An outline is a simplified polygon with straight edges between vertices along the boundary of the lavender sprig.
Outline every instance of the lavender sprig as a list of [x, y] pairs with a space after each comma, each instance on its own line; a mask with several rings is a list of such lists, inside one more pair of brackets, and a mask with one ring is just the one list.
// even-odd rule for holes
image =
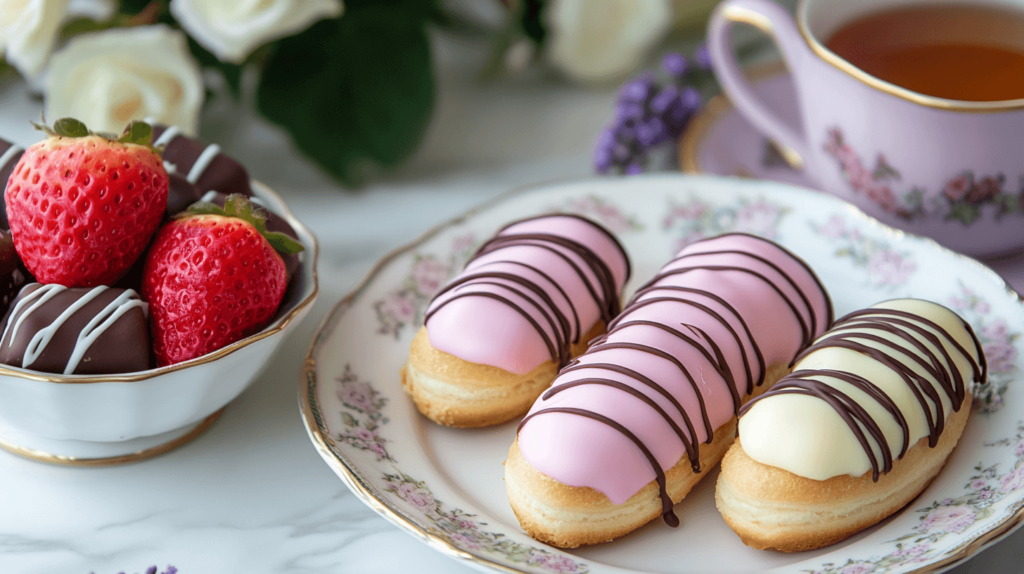
[[661, 65], [664, 79], [659, 81], [654, 72], [644, 72], [623, 85], [618, 91], [614, 118], [598, 137], [594, 147], [593, 158], [595, 170], [602, 174], [621, 172], [631, 176], [642, 172], [647, 168], [652, 152], [664, 145], [676, 143], [690, 120], [702, 105], [702, 95], [694, 85], [711, 77], [710, 61], [706, 46], [701, 45], [692, 61], [678, 53], [670, 53], [663, 58]]

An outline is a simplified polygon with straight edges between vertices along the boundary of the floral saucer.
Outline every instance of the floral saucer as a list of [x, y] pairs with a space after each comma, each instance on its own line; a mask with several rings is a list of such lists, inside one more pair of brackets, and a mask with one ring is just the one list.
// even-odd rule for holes
[[[1024, 364], [1024, 304], [993, 271], [928, 241], [883, 226], [835, 197], [773, 182], [676, 174], [576, 181], [516, 191], [440, 227], [382, 260], [362, 283], [328, 314], [312, 344], [300, 384], [300, 406], [310, 438], [326, 462], [368, 506], [437, 550], [484, 571], [561, 572], [750, 572], [860, 574], [871, 572], [934, 572], [962, 561], [1024, 522], [1024, 405], [1021, 375]], [[682, 245], [706, 236], [734, 230], [759, 234], [776, 240], [809, 261], [830, 291], [838, 316], [888, 298], [912, 296], [934, 300], [955, 309], [975, 327], [989, 358], [991, 382], [976, 391], [976, 403], [967, 430], [942, 473], [921, 496], [892, 518], [851, 539], [821, 550], [793, 555], [759, 551], [745, 547], [714, 509], [714, 476], [704, 481], [675, 509], [683, 524], [674, 530], [658, 520], [615, 542], [568, 552], [531, 540], [520, 528], [506, 499], [502, 465], [515, 434], [516, 423], [468, 431], [441, 427], [420, 416], [400, 388], [399, 372], [431, 296], [462, 265], [477, 246], [510, 220], [547, 212], [572, 212], [595, 218], [616, 233], [632, 258], [634, 272], [626, 294], [647, 279]]]
[[[791, 166], [776, 146], [753, 127], [733, 106], [725, 94], [720, 94], [710, 99], [688, 126], [680, 142], [679, 159], [682, 170], [687, 173], [702, 173], [753, 178], [792, 184], [814, 189], [816, 185], [800, 170]], [[787, 69], [780, 61], [752, 67], [746, 74], [754, 91], [765, 105], [799, 132], [801, 123], [796, 102], [796, 92]]]

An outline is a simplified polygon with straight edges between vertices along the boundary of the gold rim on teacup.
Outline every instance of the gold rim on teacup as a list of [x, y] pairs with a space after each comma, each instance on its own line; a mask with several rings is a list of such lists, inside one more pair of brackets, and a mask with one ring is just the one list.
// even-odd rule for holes
[[[832, 66], [871, 87], [888, 94], [925, 106], [945, 110], [959, 112], [990, 113], [1024, 109], [1024, 98], [996, 101], [967, 101], [942, 98], [921, 94], [880, 79], [863, 71], [827, 48], [812, 34], [807, 23], [809, 0], [800, 0], [796, 14], [796, 23], [800, 34], [813, 53]], [[767, 18], [753, 11], [739, 10], [750, 14], [739, 15], [744, 18], [738, 21], [756, 26], [767, 34], [772, 34], [772, 27]], [[729, 17], [734, 14], [730, 10]]]
[[181, 363], [133, 373], [102, 375], [64, 375], [47, 373], [0, 364], [0, 376], [7, 376], [36, 381], [65, 384], [122, 383], [142, 381], [180, 370], [210, 363], [250, 345], [283, 331], [300, 312], [313, 303], [318, 293], [317, 263], [319, 252], [319, 245], [314, 234], [295, 217], [286, 203], [274, 190], [254, 179], [252, 183], [264, 193], [272, 197], [280, 207], [280, 215], [295, 229], [302, 232], [310, 238], [312, 249], [307, 258], [311, 267], [313, 284], [311, 292], [282, 317], [277, 320], [273, 326], [208, 354]]

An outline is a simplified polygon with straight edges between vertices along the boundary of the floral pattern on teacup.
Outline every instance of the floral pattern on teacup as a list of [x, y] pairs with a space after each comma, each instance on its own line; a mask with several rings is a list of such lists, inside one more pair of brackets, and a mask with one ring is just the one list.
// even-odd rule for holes
[[908, 566], [929, 561], [936, 550], [945, 550], [958, 542], [943, 540], [949, 537], [958, 537], [967, 541], [971, 535], [971, 528], [978, 522], [994, 514], [998, 502], [1024, 487], [1024, 421], [1018, 421], [1016, 435], [990, 443], [985, 443], [986, 447], [1013, 448], [1014, 463], [1012, 467], [1000, 472], [998, 463], [988, 466], [979, 463], [964, 488], [968, 492], [957, 498], [948, 498], [936, 501], [916, 511], [920, 514], [919, 522], [909, 533], [889, 541], [895, 548], [888, 554], [860, 560], [849, 559], [843, 564], [825, 563], [821, 569], [804, 571], [814, 574], [862, 574], [903, 570]]
[[966, 226], [973, 224], [981, 215], [983, 206], [993, 205], [996, 220], [1010, 213], [1024, 212], [1024, 187], [1017, 193], [1004, 191], [1005, 177], [1002, 173], [977, 177], [972, 170], [965, 170], [945, 183], [939, 195], [926, 199], [926, 190], [919, 186], [913, 186], [899, 199], [893, 191], [894, 184], [902, 179], [900, 173], [888, 163], [884, 154], [877, 154], [874, 169], [867, 169], [860, 157], [844, 139], [841, 128], [831, 128], [824, 146], [825, 152], [838, 160], [844, 178], [855, 191], [865, 196], [888, 212], [907, 220], [923, 216], [941, 217], [948, 221], [959, 221]]
[[975, 401], [980, 405], [983, 412], [994, 412], [1002, 406], [1004, 393], [1017, 372], [1016, 362], [1018, 353], [1016, 343], [1022, 333], [1011, 331], [1010, 326], [1004, 318], [990, 316], [992, 306], [961, 282], [959, 292], [949, 297], [946, 303], [970, 323], [983, 348], [988, 365], [988, 380], [985, 384], [977, 386], [974, 391]]
[[614, 234], [643, 231], [643, 226], [635, 216], [627, 214], [618, 206], [607, 200], [595, 195], [587, 195], [568, 199], [564, 204], [549, 209], [553, 213], [570, 213], [586, 217], [602, 225]]
[[867, 280], [870, 285], [891, 289], [905, 284], [918, 268], [910, 252], [895, 250], [885, 241], [863, 235], [858, 228], [848, 225], [844, 216], [835, 214], [823, 223], [810, 223], [814, 233], [836, 246], [834, 254], [838, 258], [849, 258], [855, 267], [864, 268], [867, 273]]
[[378, 434], [380, 427], [388, 422], [388, 418], [384, 416], [383, 410], [389, 400], [380, 394], [369, 382], [361, 381], [352, 370], [350, 365], [346, 363], [342, 376], [336, 378], [337, 386], [336, 395], [346, 409], [340, 413], [345, 428], [337, 434], [336, 439], [357, 449], [374, 453], [378, 462], [384, 460], [395, 462], [385, 447], [389, 441]]
[[741, 198], [736, 205], [717, 206], [702, 200], [693, 198], [683, 204], [670, 200], [668, 210], [662, 222], [662, 228], [665, 232], [679, 237], [674, 243], [673, 250], [677, 252], [687, 245], [705, 238], [731, 232], [743, 232], [771, 239], [777, 238], [779, 225], [785, 215], [789, 212], [789, 208], [762, 198], [753, 199]]
[[377, 333], [398, 338], [405, 327], [421, 325], [424, 313], [435, 293], [454, 275], [463, 267], [478, 246], [473, 232], [454, 237], [448, 254], [443, 260], [434, 254], [413, 253], [411, 268], [397, 289], [389, 291], [384, 298], [374, 302], [373, 307], [377, 315], [378, 327]]
[[393, 473], [383, 473], [384, 490], [392, 493], [425, 517], [451, 544], [463, 550], [498, 554], [512, 564], [528, 567], [536, 572], [570, 573], [583, 574], [590, 571], [586, 564], [577, 562], [566, 556], [555, 554], [547, 550], [519, 543], [509, 539], [502, 533], [489, 532], [482, 528], [486, 523], [475, 521], [475, 516], [458, 509], [447, 509], [444, 503], [436, 499], [425, 482], [417, 480], [398, 470]]

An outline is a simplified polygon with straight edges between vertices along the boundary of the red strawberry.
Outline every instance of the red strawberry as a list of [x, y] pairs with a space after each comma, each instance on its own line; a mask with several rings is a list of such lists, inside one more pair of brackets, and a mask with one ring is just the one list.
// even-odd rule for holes
[[302, 251], [302, 245], [284, 234], [266, 232], [266, 215], [255, 207], [242, 195], [232, 195], [227, 198], [224, 209], [212, 204], [196, 204], [160, 229], [150, 249], [143, 274], [143, 298], [149, 302], [155, 355], [160, 366], [174, 364], [204, 355], [251, 335], [264, 326], [278, 308], [286, 289], [286, 268], [281, 256], [275, 249], [288, 253]]
[[7, 212], [16, 249], [26, 266], [40, 283], [58, 283], [68, 287], [88, 287], [113, 284], [143, 252], [162, 219], [168, 197], [168, 178], [160, 157], [149, 144], [152, 128], [143, 122], [133, 122], [119, 138], [93, 134], [79, 121], [66, 117], [56, 122], [53, 129], [37, 126], [51, 135], [47, 139], [28, 148], [14, 169], [5, 192]]

